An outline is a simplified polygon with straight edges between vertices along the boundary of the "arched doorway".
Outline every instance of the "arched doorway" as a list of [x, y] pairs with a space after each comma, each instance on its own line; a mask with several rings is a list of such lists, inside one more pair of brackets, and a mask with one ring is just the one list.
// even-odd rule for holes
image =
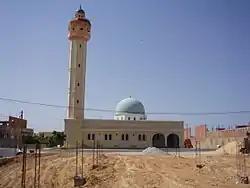
[[165, 146], [165, 136], [163, 134], [157, 133], [159, 134], [155, 134], [152, 139], [152, 143], [153, 147], [162, 148], [166, 147]]
[[179, 136], [175, 134], [170, 134], [169, 136], [168, 134], [167, 141], [167, 147], [170, 148], [178, 148], [179, 146]]

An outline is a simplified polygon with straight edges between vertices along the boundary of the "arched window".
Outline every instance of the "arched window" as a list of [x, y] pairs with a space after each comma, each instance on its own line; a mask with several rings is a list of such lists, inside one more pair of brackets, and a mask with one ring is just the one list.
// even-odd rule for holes
[[144, 133], [143, 136], [142, 140], [145, 141], [146, 141], [146, 135]]
[[136, 117], [134, 117], [134, 120], [136, 120]]
[[129, 140], [129, 136], [130, 135], [126, 134], [126, 140]]
[[106, 141], [108, 138], [107, 134], [104, 135]]
[[91, 140], [91, 134], [88, 134], [88, 140]]
[[124, 138], [124, 134], [122, 134], [122, 140], [126, 140]]
[[109, 140], [112, 140], [112, 136], [113, 135], [109, 134]]
[[141, 138], [141, 134], [138, 135], [138, 139], [140, 142]]
[[128, 120], [130, 120], [130, 117], [128, 117]]
[[95, 140], [95, 134], [92, 134], [92, 140]]
[[159, 140], [160, 139], [160, 135], [158, 133], [156, 136], [156, 140]]

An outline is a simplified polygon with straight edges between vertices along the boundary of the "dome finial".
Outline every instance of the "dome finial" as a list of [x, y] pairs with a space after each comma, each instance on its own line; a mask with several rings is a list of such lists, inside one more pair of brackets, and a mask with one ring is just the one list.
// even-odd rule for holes
[[83, 9], [82, 10], [82, 6], [81, 3], [79, 7], [76, 11], [75, 17], [78, 18], [80, 18], [81, 19], [85, 17], [85, 13]]

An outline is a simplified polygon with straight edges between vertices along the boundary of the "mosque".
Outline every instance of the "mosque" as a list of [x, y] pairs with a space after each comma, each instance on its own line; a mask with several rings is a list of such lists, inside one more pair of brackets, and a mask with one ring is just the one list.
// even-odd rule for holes
[[81, 7], [76, 11], [75, 16], [68, 24], [68, 38], [70, 42], [69, 72], [68, 91], [68, 103], [67, 116], [64, 121], [66, 138], [66, 144], [68, 147], [72, 147], [76, 146], [76, 143], [83, 143], [86, 148], [92, 148], [94, 141], [98, 140], [103, 148], [144, 148], [152, 146], [160, 148], [166, 147], [170, 148], [183, 147], [184, 137], [184, 121], [152, 121], [147, 119], [147, 115], [144, 106], [140, 101], [130, 97], [124, 99], [119, 102], [116, 107], [116, 112], [113, 119], [106, 120], [102, 119], [85, 119], [84, 113], [85, 101], [86, 60], [87, 50], [87, 43], [90, 39], [91, 35], [91, 22], [85, 17], [85, 12]]

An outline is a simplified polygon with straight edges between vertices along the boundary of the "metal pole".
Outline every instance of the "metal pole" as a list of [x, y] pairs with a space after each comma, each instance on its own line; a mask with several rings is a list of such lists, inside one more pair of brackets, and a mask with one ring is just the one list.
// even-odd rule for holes
[[96, 161], [97, 167], [99, 164], [99, 160], [98, 162], [99, 155], [99, 151], [98, 153], [99, 147], [99, 140], [97, 140], [96, 147]]
[[24, 144], [23, 150], [23, 154], [22, 169], [22, 177], [21, 184], [21, 188], [25, 188], [26, 186], [26, 155], [27, 149], [25, 145]]
[[37, 182], [37, 145], [36, 143], [35, 154], [35, 169], [34, 182], [34, 188], [38, 187], [36, 186]]
[[76, 142], [76, 172], [75, 176], [79, 175], [78, 174], [78, 142]]
[[197, 146], [197, 140], [195, 143], [195, 162], [197, 165], [197, 151], [198, 147], [197, 149], [198, 144]]
[[83, 152], [84, 148], [84, 140], [82, 140], [82, 149], [81, 147], [82, 151], [81, 150], [82, 157], [82, 161], [81, 159], [82, 167], [82, 177], [83, 179], [83, 175], [84, 161], [84, 150]]
[[93, 146], [92, 150], [93, 150], [92, 162], [92, 166], [94, 169], [95, 161], [95, 138], [93, 141]]
[[41, 155], [41, 146], [39, 143], [38, 148], [38, 188], [40, 188], [40, 169]]
[[198, 144], [199, 148], [199, 162], [201, 165], [201, 152], [200, 141], [198, 142], [199, 146]]

